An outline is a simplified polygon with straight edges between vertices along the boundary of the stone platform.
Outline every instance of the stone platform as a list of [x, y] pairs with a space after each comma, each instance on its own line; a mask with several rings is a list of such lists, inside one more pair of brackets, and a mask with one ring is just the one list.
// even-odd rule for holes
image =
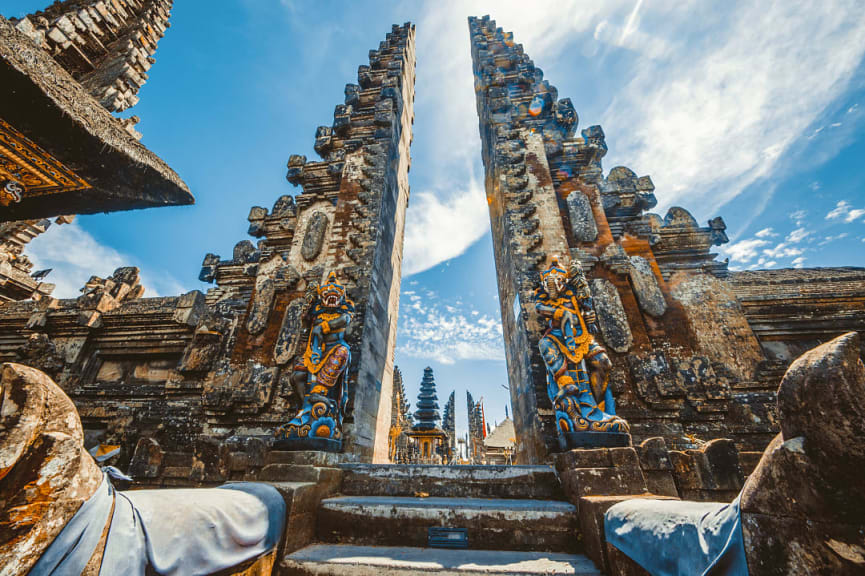
[[553, 468], [549, 466], [457, 466], [345, 464], [340, 466], [344, 474], [342, 493], [350, 495], [414, 496], [416, 492], [422, 492], [432, 496], [451, 497], [531, 499], [546, 500], [564, 500], [560, 483]]
[[281, 574], [289, 576], [327, 575], [378, 576], [410, 576], [433, 573], [443, 575], [473, 576], [478, 575], [501, 574], [520, 576], [549, 575], [598, 576], [602, 574], [587, 557], [583, 555], [475, 550], [457, 550], [399, 547], [330, 545], [316, 545], [305, 548], [286, 557], [281, 568]]
[[455, 527], [468, 529], [469, 544], [472, 548], [492, 550], [527, 550], [557, 552], [576, 552], [579, 546], [575, 535], [578, 530], [576, 507], [566, 502], [542, 500], [432, 497], [346, 496], [323, 500], [318, 510], [318, 533], [326, 542], [361, 545], [426, 546], [430, 527]]

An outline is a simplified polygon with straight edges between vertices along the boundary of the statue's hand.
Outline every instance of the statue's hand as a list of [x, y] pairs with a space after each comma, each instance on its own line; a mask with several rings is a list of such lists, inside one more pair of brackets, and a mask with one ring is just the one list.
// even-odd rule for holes
[[590, 310], [582, 312], [583, 319], [587, 326], [596, 324], [597, 320], [596, 313]]

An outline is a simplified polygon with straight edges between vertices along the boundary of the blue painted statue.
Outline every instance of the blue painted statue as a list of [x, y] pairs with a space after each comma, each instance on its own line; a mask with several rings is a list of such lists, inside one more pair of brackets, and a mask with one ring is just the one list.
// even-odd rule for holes
[[354, 304], [346, 298], [345, 287], [338, 282], [335, 273], [331, 271], [325, 284], [316, 289], [314, 298], [308, 309], [307, 320], [312, 324], [305, 352], [292, 373], [291, 380], [302, 403], [300, 410], [294, 418], [276, 430], [277, 447], [284, 449], [305, 449], [339, 451], [342, 446], [342, 424], [348, 397], [348, 386], [347, 373], [351, 358], [350, 348], [343, 338], [354, 313]]
[[629, 424], [616, 415], [614, 399], [608, 385], [607, 376], [612, 365], [606, 352], [593, 336], [597, 331], [596, 319], [589, 287], [579, 262], [572, 263], [569, 271], [564, 269], [554, 257], [550, 267], [541, 273], [541, 286], [535, 290], [536, 309], [547, 321], [547, 329], [538, 344], [547, 370], [547, 392], [555, 409], [559, 433], [564, 441], [571, 433], [590, 432], [629, 433]]

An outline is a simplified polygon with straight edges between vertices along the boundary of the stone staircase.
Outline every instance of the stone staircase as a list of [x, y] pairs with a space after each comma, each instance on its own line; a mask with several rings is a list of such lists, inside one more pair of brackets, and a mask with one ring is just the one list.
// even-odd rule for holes
[[[487, 574], [540, 574], [597, 575], [602, 574], [582, 552], [576, 508], [566, 501], [554, 469], [546, 466], [435, 466], [344, 464], [338, 467], [342, 475], [337, 493], [322, 498], [315, 511], [314, 532], [307, 546], [297, 549], [288, 548], [280, 566], [280, 575], [386, 575], [443, 574], [464, 575]], [[468, 549], [427, 548], [430, 527], [462, 528], [467, 531]], [[313, 465], [297, 466], [283, 464], [263, 471], [268, 477], [310, 482], [323, 477], [319, 467]]]

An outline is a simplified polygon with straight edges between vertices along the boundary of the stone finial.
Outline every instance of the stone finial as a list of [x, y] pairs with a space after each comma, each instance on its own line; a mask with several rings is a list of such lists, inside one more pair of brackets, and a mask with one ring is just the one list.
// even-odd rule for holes
[[[292, 154], [287, 163], [287, 171], [286, 178], [292, 185], [299, 185], [303, 183], [304, 167], [307, 162], [306, 156], [302, 155]], [[319, 134], [324, 127], [319, 127], [319, 128], [316, 134], [316, 146], [318, 146]], [[329, 136], [329, 128], [328, 131], [328, 138]]]
[[718, 246], [730, 242], [725, 232], [726, 228], [726, 224], [721, 216], [709, 220], [708, 224], [711, 231], [710, 239], [713, 246]]

